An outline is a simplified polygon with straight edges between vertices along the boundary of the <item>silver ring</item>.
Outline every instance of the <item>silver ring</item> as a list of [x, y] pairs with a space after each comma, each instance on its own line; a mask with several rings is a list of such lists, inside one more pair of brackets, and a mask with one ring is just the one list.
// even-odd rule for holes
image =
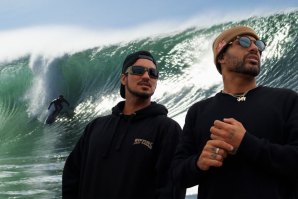
[[213, 153], [211, 153], [210, 158], [214, 160], [216, 159], [217, 154]]
[[216, 148], [215, 151], [216, 154], [218, 154], [219, 150], [219, 148]]

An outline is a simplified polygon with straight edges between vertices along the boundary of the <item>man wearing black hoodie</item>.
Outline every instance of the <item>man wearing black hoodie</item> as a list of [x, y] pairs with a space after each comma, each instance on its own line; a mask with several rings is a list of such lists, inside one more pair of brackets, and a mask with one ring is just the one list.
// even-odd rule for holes
[[62, 194], [64, 199], [159, 199], [184, 198], [185, 190], [180, 190], [178, 186], [172, 183], [171, 172], [170, 167], [181, 129], [178, 123], [167, 117], [167, 110], [164, 106], [151, 101], [151, 97], [155, 91], [159, 74], [154, 57], [147, 51], [138, 51], [127, 56], [123, 64], [121, 79], [120, 95], [126, 100], [118, 103], [112, 110], [112, 114], [97, 118], [87, 125], [83, 134], [74, 149], [67, 158], [63, 172], [62, 183]]

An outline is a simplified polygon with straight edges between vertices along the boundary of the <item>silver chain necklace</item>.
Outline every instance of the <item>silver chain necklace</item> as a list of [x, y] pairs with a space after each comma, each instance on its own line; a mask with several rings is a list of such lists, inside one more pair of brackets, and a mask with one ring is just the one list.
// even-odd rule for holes
[[246, 101], [246, 95], [250, 90], [247, 91], [241, 94], [232, 94], [224, 91], [224, 90], [220, 91], [224, 94], [225, 94], [229, 95], [237, 99], [238, 102], [242, 102]]

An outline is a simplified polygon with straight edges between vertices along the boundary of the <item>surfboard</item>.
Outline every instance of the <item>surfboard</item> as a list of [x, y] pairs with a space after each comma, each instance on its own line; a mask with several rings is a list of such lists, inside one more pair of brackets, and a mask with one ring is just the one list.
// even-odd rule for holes
[[45, 121], [45, 124], [50, 124], [54, 123], [60, 111], [55, 111], [55, 108], [53, 104], [48, 111], [48, 115]]

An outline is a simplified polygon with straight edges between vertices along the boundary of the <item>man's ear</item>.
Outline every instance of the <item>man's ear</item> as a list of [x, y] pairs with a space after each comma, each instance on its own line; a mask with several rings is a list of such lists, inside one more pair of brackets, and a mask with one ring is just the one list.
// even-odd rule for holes
[[120, 78], [121, 84], [126, 85], [126, 81], [127, 75], [123, 74], [121, 74]]
[[224, 53], [223, 53], [219, 55], [217, 59], [217, 61], [220, 65], [221, 64], [224, 62]]

